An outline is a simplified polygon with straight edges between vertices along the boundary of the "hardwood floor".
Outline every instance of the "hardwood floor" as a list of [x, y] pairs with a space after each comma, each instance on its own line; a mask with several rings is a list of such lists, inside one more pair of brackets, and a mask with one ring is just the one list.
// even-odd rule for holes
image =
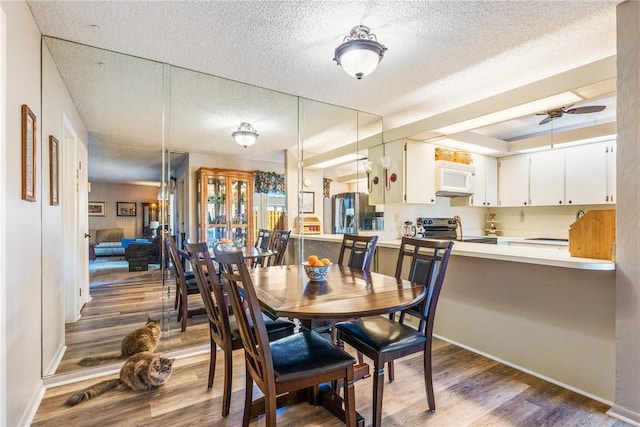
[[[434, 340], [434, 380], [437, 410], [433, 413], [428, 412], [423, 380], [421, 356], [413, 356], [396, 362], [396, 381], [384, 384], [383, 426], [418, 426], [422, 425], [445, 426], [624, 426], [628, 425], [606, 415], [607, 406], [524, 373], [440, 340]], [[179, 426], [241, 426], [244, 395], [244, 375], [243, 352], [234, 351], [233, 390], [230, 415], [226, 419], [221, 417], [222, 363], [218, 363], [213, 390], [207, 390], [208, 354], [180, 359], [175, 362], [173, 375], [165, 386], [152, 392], [112, 391], [75, 407], [66, 407], [64, 403], [70, 394], [102, 379], [95, 379], [48, 389], [32, 426], [111, 426], [115, 425], [140, 426], [162, 425]], [[302, 403], [278, 412], [278, 426], [336, 426], [343, 425], [322, 408]], [[355, 383], [357, 408], [369, 426], [371, 417], [371, 377]], [[252, 421], [251, 426], [264, 426], [264, 417]], [[256, 387], [254, 395], [259, 395]]]
[[[158, 351], [178, 350], [195, 346], [208, 344], [209, 340], [207, 319], [205, 315], [189, 318], [187, 330], [182, 334], [174, 307], [175, 289], [175, 280], [170, 273], [166, 273], [165, 283], [163, 287], [163, 274], [156, 265], [151, 265], [149, 271], [139, 272], [129, 272], [127, 267], [118, 258], [102, 261], [99, 257], [98, 261], [107, 265], [111, 262], [118, 268], [97, 268], [90, 273], [91, 300], [82, 308], [81, 317], [78, 321], [65, 325], [67, 350], [55, 374], [66, 373], [83, 369], [77, 362], [83, 357], [118, 352], [123, 337], [136, 328], [145, 324], [147, 317], [158, 319], [163, 317], [162, 336]], [[199, 295], [190, 295], [189, 300], [190, 306], [203, 306]]]
[[[629, 425], [606, 415], [607, 406], [436, 338], [433, 351], [433, 368], [437, 410], [433, 413], [428, 412], [422, 372], [422, 357], [418, 355], [396, 361], [396, 381], [384, 385], [383, 426], [569, 426], [573, 425], [619, 427]], [[241, 426], [244, 395], [244, 363], [242, 350], [234, 351], [233, 388], [230, 416], [221, 418], [223, 369], [222, 354], [218, 354], [218, 361], [213, 389], [207, 390], [208, 354], [181, 358], [175, 362], [173, 375], [166, 385], [153, 392], [111, 391], [72, 408], [64, 404], [69, 395], [103, 379], [118, 377], [113, 375], [68, 384], [48, 389], [34, 419], [33, 426], [190, 426]], [[93, 299], [83, 310], [84, 327], [78, 322], [68, 330], [68, 339], [73, 340], [73, 356], [64, 360], [71, 366], [83, 352], [117, 351], [123, 334], [158, 310], [162, 304], [170, 309], [166, 321], [173, 326], [163, 339], [171, 342], [172, 348], [191, 342], [208, 342], [206, 319], [202, 316], [191, 318], [186, 333], [180, 334], [173, 307], [173, 293], [159, 292], [158, 271], [135, 277], [123, 273], [120, 279], [114, 276], [92, 290]], [[338, 426], [344, 425], [322, 408], [302, 403], [278, 411], [278, 426]], [[356, 406], [368, 426], [371, 421], [372, 380], [367, 378], [356, 383]], [[265, 426], [264, 417], [252, 421], [251, 426]], [[256, 387], [254, 396], [261, 394]]]

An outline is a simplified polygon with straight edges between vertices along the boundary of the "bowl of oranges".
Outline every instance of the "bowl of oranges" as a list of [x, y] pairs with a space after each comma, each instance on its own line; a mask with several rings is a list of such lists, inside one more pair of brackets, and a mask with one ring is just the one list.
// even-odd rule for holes
[[317, 255], [311, 255], [307, 260], [307, 262], [302, 262], [305, 272], [311, 281], [324, 281], [328, 274], [331, 263], [328, 258], [324, 258], [320, 259]]

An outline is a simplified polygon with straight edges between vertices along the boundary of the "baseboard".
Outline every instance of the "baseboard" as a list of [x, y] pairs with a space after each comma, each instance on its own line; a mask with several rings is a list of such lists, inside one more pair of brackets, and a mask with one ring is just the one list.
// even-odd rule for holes
[[490, 359], [518, 370], [556, 385], [604, 404], [608, 406], [613, 406], [613, 402], [605, 400], [601, 397], [597, 396], [563, 383], [551, 378], [508, 361], [499, 358], [495, 356], [449, 339], [445, 337], [434, 334], [433, 336], [450, 343]]
[[42, 383], [40, 383], [40, 387], [36, 391], [33, 397], [27, 406], [26, 409], [17, 425], [22, 426], [30, 426], [35, 418], [36, 415], [45, 393], [46, 389]]
[[65, 344], [61, 343], [55, 355], [49, 365], [45, 371], [47, 376], [54, 375], [62, 360], [66, 351], [67, 347]]
[[607, 413], [607, 415], [620, 420], [637, 427], [640, 427], [640, 413], [629, 410], [618, 405], [613, 405], [611, 409]]

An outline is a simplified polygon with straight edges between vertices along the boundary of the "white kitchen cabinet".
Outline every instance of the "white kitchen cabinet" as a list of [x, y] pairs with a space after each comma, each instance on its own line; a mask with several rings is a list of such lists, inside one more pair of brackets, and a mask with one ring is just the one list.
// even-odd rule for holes
[[566, 153], [565, 167], [566, 181], [566, 196], [567, 204], [614, 204], [615, 186], [615, 141], [608, 141], [567, 148]]
[[498, 178], [499, 200], [499, 206], [504, 207], [508, 207], [529, 206], [529, 165], [530, 155], [520, 155], [499, 159], [498, 164]]
[[[435, 189], [435, 174], [434, 170], [435, 158], [435, 148], [432, 144], [421, 142], [405, 140], [399, 140], [384, 144], [384, 156], [391, 158], [391, 165], [388, 171], [389, 189], [384, 192], [384, 203], [409, 203], [432, 204], [436, 202]], [[384, 172], [382, 178], [382, 185], [385, 186]], [[394, 173], [397, 176], [394, 183], [392, 178]]]
[[369, 205], [376, 205], [385, 203], [384, 196], [384, 185], [383, 178], [384, 180], [383, 169], [380, 161], [384, 154], [384, 146], [381, 144], [379, 145], [368, 149], [368, 159], [371, 163], [372, 169], [369, 175], [369, 182], [368, 186], [369, 196]]
[[471, 206], [490, 207], [494, 207], [498, 206], [498, 163], [497, 158], [475, 154], [473, 155], [475, 170], [475, 187], [474, 194], [469, 198]]
[[530, 159], [529, 168], [529, 206], [546, 206], [563, 205], [565, 202], [565, 183], [564, 150], [560, 149], [551, 149], [551, 150], [533, 153], [529, 155]]

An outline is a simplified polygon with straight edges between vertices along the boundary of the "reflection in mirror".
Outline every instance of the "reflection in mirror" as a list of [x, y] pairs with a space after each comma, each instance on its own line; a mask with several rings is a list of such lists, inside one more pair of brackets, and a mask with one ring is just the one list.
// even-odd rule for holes
[[[67, 90], [88, 135], [90, 192], [85, 200], [99, 203], [104, 213], [88, 216], [96, 259], [88, 262], [91, 269], [91, 287], [74, 316], [63, 312], [65, 303], [48, 297], [55, 290], [43, 288], [44, 300], [52, 302], [43, 307], [43, 370], [45, 375], [76, 372], [84, 368], [78, 363], [83, 357], [120, 352], [122, 337], [145, 323], [147, 316], [163, 318], [163, 330], [158, 352], [207, 346], [206, 317], [195, 314], [187, 318], [185, 332], [178, 321], [174, 269], [170, 267], [165, 274], [161, 266], [171, 266], [160, 235], [166, 233], [174, 237], [179, 249], [185, 240], [199, 241], [222, 219], [209, 222], [209, 194], [204, 197], [198, 171], [211, 170], [219, 177], [222, 169], [240, 171], [253, 176], [241, 194], [242, 204], [233, 203], [231, 213], [223, 214], [250, 245], [260, 228], [281, 228], [295, 232], [303, 192], [313, 194], [305, 207], [305, 215], [318, 217], [320, 230], [331, 223], [330, 193], [357, 191], [355, 184], [344, 181], [343, 177], [362, 172], [354, 158], [367, 156], [366, 150], [358, 148], [359, 135], [376, 135], [375, 117], [359, 117], [356, 111], [308, 100], [171, 66], [55, 39], [44, 38], [43, 56], [50, 52], [51, 64], [43, 60], [43, 115], [57, 115], [57, 110], [47, 107], [60, 97], [47, 80], [61, 80], [62, 90]], [[249, 122], [259, 134], [256, 144], [245, 149], [230, 137], [242, 122]], [[317, 165], [302, 172], [300, 159], [334, 158], [336, 153], [350, 154], [351, 160], [336, 167]], [[189, 301], [189, 308], [198, 308], [199, 297], [191, 295]], [[77, 291], [59, 284], [61, 295]], [[117, 269], [102, 268], [111, 262], [120, 264]], [[113, 367], [120, 362], [112, 360], [101, 366]], [[112, 301], [98, 305], [106, 296], [111, 295]], [[125, 203], [126, 211], [117, 210], [118, 203]], [[67, 264], [72, 269], [86, 261]], [[295, 257], [289, 257], [287, 263], [299, 262]], [[304, 149], [297, 143], [304, 140]], [[56, 340], [61, 333], [67, 337]]]
[[[312, 193], [314, 209], [312, 213], [307, 210], [303, 203], [300, 215], [304, 234], [337, 233], [357, 233], [371, 230], [375, 208], [370, 205], [366, 182], [368, 147], [382, 144], [382, 117], [307, 99], [301, 99], [301, 137], [304, 163], [301, 193], [305, 197]], [[308, 254], [301, 243], [299, 256], [304, 260]]]
[[[112, 365], [120, 362], [121, 342], [127, 334], [144, 325], [148, 317], [162, 320], [164, 311], [161, 240], [146, 237], [143, 222], [139, 219], [144, 212], [143, 203], [159, 205], [158, 192], [162, 178], [164, 73], [163, 64], [69, 42], [45, 37], [43, 41], [43, 117], [49, 115], [51, 120], [61, 120], [56, 103], [62, 91], [67, 90], [74, 105], [62, 114], [78, 114], [87, 131], [89, 192], [77, 199], [96, 207], [87, 214], [87, 206], [64, 206], [65, 212], [69, 210], [78, 212], [74, 220], [64, 221], [72, 226], [87, 225], [79, 234], [90, 233], [90, 262], [85, 259], [68, 260], [67, 251], [63, 254], [66, 274], [89, 266], [87, 290], [78, 305], [60, 303], [54, 298], [43, 297], [42, 317], [43, 325], [43, 375], [67, 373], [83, 369], [83, 365]], [[58, 291], [68, 303], [77, 292], [76, 280], [60, 280]], [[69, 150], [71, 146], [63, 134], [62, 151]], [[157, 347], [161, 352], [168, 347], [170, 341], [165, 340]], [[167, 335], [169, 318], [165, 315], [163, 334]], [[64, 326], [64, 338], [55, 342], [58, 333]], [[105, 360], [92, 360], [79, 361], [88, 357], [105, 357]], [[86, 187], [86, 182], [78, 182], [78, 188]], [[43, 293], [50, 294], [53, 289], [43, 289]], [[161, 225], [163, 220], [160, 215], [157, 220]]]

